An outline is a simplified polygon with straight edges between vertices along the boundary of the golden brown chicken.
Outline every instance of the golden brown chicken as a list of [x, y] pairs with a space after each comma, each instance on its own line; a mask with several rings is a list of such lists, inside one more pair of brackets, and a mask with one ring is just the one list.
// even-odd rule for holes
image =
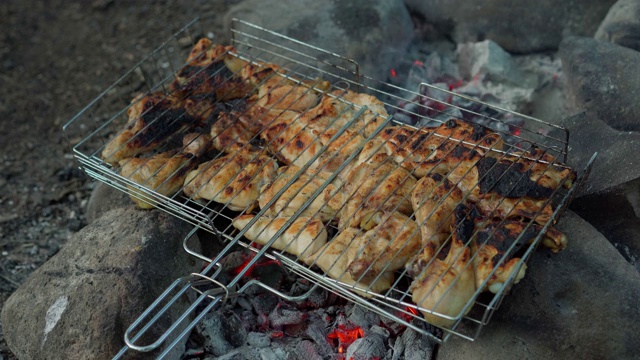
[[[278, 176], [270, 183], [264, 186], [261, 190], [261, 194], [258, 200], [261, 208], [264, 209], [269, 202], [276, 197], [277, 193], [284, 189], [284, 191], [266, 211], [265, 215], [270, 217], [281, 216], [293, 216], [307, 201], [311, 201], [307, 208], [303, 210], [300, 216], [317, 216], [321, 221], [326, 222], [332, 221], [336, 215], [336, 211], [325, 204], [322, 192], [314, 198], [310, 197], [328, 180], [332, 173], [322, 171], [308, 170], [302, 173], [300, 167], [292, 166], [281, 167], [278, 171]], [[339, 179], [335, 179], [332, 183], [339, 186]]]
[[200, 133], [187, 133], [183, 138], [183, 152], [191, 154], [196, 157], [201, 156], [207, 152], [211, 146], [211, 138], [209, 135]]
[[[171, 197], [180, 191], [188, 172], [192, 170], [197, 164], [191, 154], [174, 154], [174, 152], [166, 152], [157, 154], [149, 158], [129, 158], [120, 161], [120, 166], [119, 173], [124, 177], [144, 187], [167, 197]], [[139, 208], [145, 209], [154, 208], [155, 201], [147, 195], [132, 186], [128, 185], [130, 198], [134, 201]]]
[[431, 254], [426, 255], [430, 260], [424, 262], [425, 268], [419, 273], [410, 286], [409, 290], [412, 294], [412, 299], [429, 323], [442, 327], [451, 327], [471, 309], [470, 303], [476, 291], [474, 269], [471, 262], [471, 250], [465, 243], [464, 239], [469, 239], [473, 233], [475, 222], [473, 212], [467, 210], [465, 206], [461, 205], [456, 210], [453, 221], [450, 248], [445, 259], [441, 260]]
[[[357, 132], [366, 137], [373, 133], [375, 129], [382, 125], [389, 115], [386, 111], [382, 102], [373, 96], [366, 94], [358, 93], [348, 90], [335, 90], [330, 93], [323, 96], [317, 106], [305, 112], [301, 118], [301, 122], [308, 124], [318, 129], [325, 129], [330, 128], [339, 129], [348, 125], [352, 131]], [[369, 107], [358, 118], [354, 119], [355, 115], [360, 111], [363, 105]]]
[[241, 151], [258, 151], [258, 148], [252, 143], [252, 139], [257, 135], [261, 128], [253, 119], [237, 111], [225, 112], [220, 113], [216, 122], [211, 127], [210, 133], [213, 148], [219, 151], [232, 154]]
[[396, 211], [406, 215], [412, 215], [412, 209], [410, 199], [410, 194], [417, 181], [407, 170], [400, 167], [384, 154], [378, 154], [364, 163], [359, 164], [349, 172], [343, 185], [336, 191], [335, 187], [331, 185], [327, 186], [324, 197], [329, 206], [338, 212], [340, 227], [349, 226], [359, 226], [367, 214], [374, 212], [392, 212]]
[[420, 227], [422, 239], [422, 245], [424, 248], [429, 247], [434, 251], [438, 249], [450, 235], [450, 230], [453, 217], [453, 213], [457, 206], [462, 203], [462, 192], [453, 184], [440, 174], [429, 174], [417, 181], [411, 195], [411, 200], [415, 218], [417, 223]]
[[254, 205], [260, 194], [260, 188], [271, 181], [277, 174], [278, 165], [274, 159], [258, 153], [238, 153], [225, 155], [210, 161], [200, 164], [197, 169], [189, 172], [185, 180], [184, 193], [194, 200], [204, 199], [226, 204], [229, 209], [235, 211], [241, 211]]
[[158, 148], [170, 141], [176, 136], [189, 129], [193, 129], [203, 124], [200, 119], [189, 116], [186, 112], [178, 98], [160, 93], [154, 93], [147, 95], [141, 95], [136, 97], [127, 111], [128, 119], [124, 129], [117, 133], [105, 146], [101, 154], [104, 161], [115, 166], [120, 160], [138, 155]]
[[420, 231], [416, 223], [408, 217], [398, 212], [385, 213], [381, 212], [375, 212], [366, 215], [362, 225], [362, 232], [352, 239], [356, 248], [355, 253], [349, 255], [348, 271], [353, 279], [371, 281], [381, 274], [403, 268], [407, 263], [409, 259], [413, 257], [421, 247], [421, 240]]
[[323, 270], [328, 277], [349, 285], [354, 286], [354, 290], [361, 295], [365, 297], [372, 297], [371, 293], [381, 293], [390, 288], [394, 280], [394, 276], [392, 272], [386, 272], [379, 274], [376, 278], [367, 280], [363, 279], [359, 281], [351, 276], [348, 271], [348, 267], [350, 263], [350, 259], [354, 257], [360, 246], [358, 242], [353, 240], [358, 236], [360, 230], [355, 228], [345, 228], [333, 239], [315, 253], [303, 260], [309, 266], [316, 266]]
[[[246, 238], [255, 242], [261, 245], [267, 245], [276, 235], [280, 230], [285, 229], [274, 241], [270, 246], [271, 248], [284, 251], [295, 256], [303, 259], [314, 253], [327, 243], [327, 232], [321, 221], [313, 218], [303, 216], [295, 218], [288, 226], [287, 223], [291, 217], [279, 217], [274, 218], [264, 217], [258, 218], [253, 225], [250, 226], [244, 234]], [[241, 215], [233, 220], [233, 225], [237, 230], [244, 230], [255, 217], [254, 215]]]

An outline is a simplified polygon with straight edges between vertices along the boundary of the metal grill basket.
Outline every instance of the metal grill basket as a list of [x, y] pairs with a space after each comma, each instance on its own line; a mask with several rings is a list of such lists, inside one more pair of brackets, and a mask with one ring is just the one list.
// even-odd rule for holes
[[[161, 94], [167, 98], [175, 95], [174, 78], [184, 67], [193, 45], [206, 34], [200, 21], [196, 20], [177, 33], [100, 95], [69, 122], [64, 129], [82, 169], [91, 177], [125, 192], [142, 203], [158, 208], [194, 225], [194, 229], [184, 241], [184, 250], [209, 264], [203, 271], [176, 280], [125, 333], [126, 345], [117, 357], [130, 350], [147, 351], [157, 348], [173, 333], [181, 332], [177, 338], [185, 337], [204, 315], [226, 300], [241, 294], [250, 286], [261, 286], [290, 301], [303, 297], [290, 297], [257, 281], [250, 281], [239, 288], [240, 281], [250, 267], [260, 259], [267, 257], [276, 260], [297, 275], [364, 307], [442, 342], [455, 335], [474, 341], [517, 279], [535, 249], [541, 243], [588, 175], [592, 162], [578, 175], [563, 164], [567, 161], [568, 131], [564, 128], [425, 84], [414, 90], [405, 89], [362, 75], [354, 61], [245, 22], [234, 19], [232, 34], [234, 50], [218, 56], [237, 59], [263, 70], [271, 63], [280, 67], [271, 77], [309, 94], [331, 100], [339, 110], [328, 122], [332, 132], [321, 142], [305, 143], [298, 158], [292, 160], [299, 168], [288, 167], [288, 177], [258, 206], [232, 206], [236, 193], [227, 204], [195, 196], [205, 186], [187, 196], [186, 183], [173, 193], [164, 196], [160, 190], [169, 180], [152, 183], [122, 173], [126, 159], [118, 165], [104, 158], [103, 150], [129, 120], [129, 113], [137, 107], [134, 97], [140, 94]], [[375, 139], [396, 136], [390, 131], [400, 126], [439, 144], [452, 144], [453, 152], [460, 148], [511, 164], [507, 168], [524, 164], [523, 174], [537, 166], [540, 176], [567, 169], [565, 178], [544, 198], [531, 218], [536, 219], [547, 209], [544, 221], [527, 221], [518, 237], [507, 245], [490, 274], [453, 315], [439, 312], [440, 300], [430, 309], [416, 304], [409, 289], [414, 277], [403, 267], [394, 267], [395, 261], [409, 245], [400, 244], [389, 257], [394, 236], [390, 236], [387, 251], [376, 252], [373, 257], [384, 258], [386, 263], [364, 262], [365, 269], [344, 282], [346, 270], [337, 276], [332, 266], [318, 266], [322, 255], [309, 260], [306, 252], [316, 239], [302, 241], [308, 230], [319, 219], [308, 214], [319, 205], [315, 200], [344, 187], [354, 163], [368, 162], [371, 173], [392, 163], [388, 160], [378, 163], [371, 160], [386, 144]], [[405, 193], [394, 203], [386, 196], [372, 211], [356, 216], [357, 211], [375, 203], [368, 193], [352, 213], [338, 208], [322, 221], [329, 242], [350, 227], [359, 228], [354, 234], [372, 233], [354, 253], [348, 246], [336, 256], [336, 263], [350, 251], [357, 260], [374, 239], [383, 238], [383, 225], [411, 199], [411, 193]], [[197, 295], [193, 305], [162, 335], [151, 344], [140, 344], [142, 337], [180, 297], [188, 293]], [[256, 253], [244, 270], [230, 281], [220, 281], [220, 260], [239, 245]], [[470, 120], [482, 128], [485, 134], [499, 134], [504, 145], [433, 131], [455, 121]], [[205, 162], [226, 161], [222, 169], [240, 156], [226, 148], [214, 152], [205, 159], [191, 157], [171, 171], [171, 175], [193, 171], [206, 172]], [[212, 260], [192, 246], [193, 236], [199, 228], [224, 240], [225, 247]], [[244, 111], [253, 101], [221, 99], [217, 96], [205, 111], [221, 112]], [[164, 141], [142, 158], [171, 151], [169, 157], [185, 153], [189, 144]], [[504, 282], [486, 292], [491, 277], [513, 257], [517, 260]], [[352, 93], [372, 95], [384, 103], [384, 110], [341, 96]], [[258, 243], [248, 240], [246, 235], [262, 224], [269, 229]], [[242, 144], [243, 148], [273, 149], [272, 138]], [[446, 254], [454, 245], [453, 234], [437, 244], [436, 254]], [[291, 197], [304, 196], [295, 209], [278, 205], [278, 198]], [[415, 171], [394, 163], [391, 173], [402, 172], [401, 182], [414, 177]], [[405, 225], [395, 227], [396, 235], [411, 238], [420, 234], [420, 224], [408, 235]], [[447, 325], [436, 328], [427, 324], [424, 314], [442, 318]], [[527, 201], [524, 195], [511, 200], [499, 199], [497, 207], [509, 200], [512, 209]], [[419, 119], [419, 125], [411, 126], [397, 120], [400, 114]], [[392, 218], [405, 224], [418, 222], [413, 213]], [[217, 69], [215, 74], [223, 84], [236, 76]], [[345, 135], [360, 139], [354, 151], [344, 143]], [[242, 215], [248, 220], [245, 226], [237, 229], [231, 224]], [[476, 228], [472, 239], [463, 239], [465, 248], [478, 239], [481, 230]], [[452, 292], [463, 276], [460, 272], [444, 292]], [[523, 183], [530, 184], [524, 176], [510, 183], [513, 191]], [[459, 163], [450, 166], [461, 169], [462, 178], [472, 172]], [[373, 288], [386, 276], [391, 278], [382, 290]], [[362, 159], [365, 147], [375, 142], [379, 148], [368, 147], [371, 157]], [[298, 134], [312, 130], [305, 124], [289, 142], [296, 141]], [[250, 176], [252, 180], [269, 166], [268, 162]], [[327, 172], [337, 153], [342, 154], [337, 165]], [[444, 259], [432, 257], [422, 270]], [[374, 120], [375, 126], [361, 126], [364, 118]], [[313, 108], [296, 112], [297, 121]], [[269, 160], [283, 167], [282, 157]], [[351, 200], [359, 186], [352, 186], [355, 190], [345, 196]], [[463, 269], [471, 269], [475, 254]], [[182, 113], [168, 121], [180, 122]], [[476, 250], [486, 245], [486, 240], [475, 245]], [[177, 343], [177, 339], [167, 347], [164, 355]], [[270, 219], [275, 217], [283, 218], [277, 225]], [[232, 186], [233, 173], [224, 186]], [[196, 159], [200, 167], [186, 164]], [[425, 252], [423, 244], [414, 254]], [[181, 136], [192, 130], [179, 129]], [[357, 216], [361, 217], [349, 226], [349, 221]], [[455, 191], [450, 189], [443, 198], [450, 196]], [[330, 205], [322, 201], [321, 211]], [[301, 242], [308, 246], [294, 250]], [[471, 194], [467, 192], [462, 200], [467, 201]], [[151, 174], [161, 174], [162, 166]], [[251, 162], [259, 156], [252, 153]], [[200, 290], [205, 283], [209, 290]], [[494, 187], [503, 175], [499, 174]], [[385, 184], [384, 176], [378, 183]], [[264, 85], [268, 78], [256, 86]]]

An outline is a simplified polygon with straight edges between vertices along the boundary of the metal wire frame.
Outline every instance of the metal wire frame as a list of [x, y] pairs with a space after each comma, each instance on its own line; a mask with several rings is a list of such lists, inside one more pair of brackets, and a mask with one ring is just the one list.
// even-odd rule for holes
[[[183, 293], [202, 280], [216, 283], [216, 272], [210, 274], [221, 257], [234, 245], [242, 245], [256, 252], [253, 263], [263, 256], [268, 256], [279, 260], [300, 275], [314, 281], [320, 286], [356, 302], [372, 310], [424, 333], [432, 334], [397, 315], [402, 312], [410, 318], [422, 319], [406, 309], [417, 307], [409, 301], [404, 300], [409, 294], [401, 291], [394, 284], [386, 294], [376, 294], [366, 289], [357, 289], [352, 285], [333, 280], [296, 262], [283, 251], [268, 251], [270, 246], [287, 227], [282, 228], [268, 244], [260, 248], [242, 240], [242, 236], [246, 230], [234, 231], [229, 227], [220, 231], [216, 227], [217, 220], [225, 219], [229, 222], [233, 219], [223, 212], [225, 205], [219, 206], [210, 201], [205, 205], [177, 195], [170, 197], [160, 195], [142, 184], [138, 184], [117, 174], [96, 156], [100, 149], [90, 153], [81, 148], [95, 139], [104, 139], [105, 128], [111, 127], [114, 133], [116, 120], [124, 115], [126, 108], [118, 113], [107, 121], [101, 121], [93, 105], [104, 100], [110, 92], [117, 88], [115, 84], [100, 96], [66, 125], [65, 130], [79, 123], [81, 116], [95, 121], [93, 132], [74, 147], [75, 156], [89, 175], [133, 195], [208, 231], [230, 240], [225, 248], [216, 259], [211, 259], [190, 249], [185, 238], [185, 249], [194, 256], [206, 261], [211, 261], [211, 265], [201, 272], [178, 280], [128, 329], [126, 339], [129, 348], [141, 351], [148, 351], [159, 346], [175, 328], [196, 310], [195, 305], [189, 308], [177, 322], [153, 344], [143, 346], [134, 344], [157, 320], [160, 313], [142, 327], [134, 337], [130, 335], [170, 293], [182, 285], [180, 292]], [[417, 93], [393, 86], [359, 74], [357, 64], [350, 62], [356, 69], [349, 71], [348, 67], [336, 66], [339, 71], [354, 74], [355, 80], [340, 75], [336, 75], [285, 54], [292, 53], [314, 61], [318, 59], [304, 53], [261, 38], [237, 29], [238, 23], [262, 34], [266, 32], [283, 42], [291, 41], [309, 50], [322, 52], [322, 50], [241, 21], [236, 21], [232, 30], [235, 44], [239, 51], [239, 57], [254, 63], [271, 61], [275, 59], [286, 62], [287, 75], [277, 74], [288, 80], [300, 83], [299, 79], [305, 78], [305, 70], [314, 70], [334, 80], [333, 85], [342, 88], [364, 89], [373, 94], [396, 100], [413, 101], [412, 96], [418, 99], [424, 97], [422, 88], [431, 86], [423, 83]], [[482, 326], [486, 324], [513, 281], [516, 271], [487, 305], [475, 303], [486, 309], [478, 319], [460, 315], [451, 317], [459, 322], [450, 329], [445, 329], [444, 338], [436, 338], [437, 341], [445, 341], [452, 333], [471, 340], [476, 338]], [[228, 291], [240, 279], [240, 275], [228, 285], [217, 283], [219, 290], [214, 289], [202, 293], [195, 304], [200, 304], [206, 299], [213, 299], [204, 311], [200, 312], [178, 338], [183, 336], [209, 311], [219, 302], [238, 293]], [[535, 133], [531, 129], [522, 127], [523, 132], [545, 137], [545, 143], [552, 143], [546, 150], [555, 154], [554, 164], [560, 155], [566, 160], [567, 152], [568, 132], [557, 126], [518, 114], [517, 115], [538, 124], [564, 131], [566, 135], [565, 140], [542, 134]], [[562, 196], [553, 216], [538, 235], [522, 257], [522, 266], [540, 241], [543, 233], [550, 225], [552, 220], [557, 218], [586, 176], [582, 176], [570, 190]], [[147, 92], [151, 93], [161, 89], [167, 94], [166, 83], [171, 80], [176, 68], [171, 67], [171, 71], [164, 72], [159, 81], [147, 86]], [[474, 335], [468, 335], [458, 330], [463, 320], [478, 325]], [[264, 209], [268, 209], [278, 197], [310, 167], [302, 167], [298, 173]], [[355, 110], [359, 110], [351, 120], [352, 124], [366, 109], [354, 104], [346, 104]], [[455, 141], [473, 148], [482, 147], [464, 139], [446, 139], [442, 141]], [[501, 122], [500, 119], [480, 113], [470, 112], [491, 121]], [[456, 108], [462, 111], [470, 111], [436, 99], [430, 99], [444, 105]], [[328, 96], [333, 96], [311, 84], [308, 88]], [[443, 112], [420, 103], [416, 100], [415, 105], [432, 111]], [[160, 311], [165, 312], [177, 298], [173, 297]], [[363, 291], [372, 296], [368, 301], [357, 295]], [[386, 103], [389, 109], [399, 109], [393, 100]], [[280, 53], [270, 50], [269, 46], [275, 46], [286, 51]], [[513, 249], [512, 245], [500, 261], [501, 265]], [[310, 205], [310, 199], [298, 210], [297, 215]], [[518, 137], [521, 143], [532, 144], [524, 137]], [[395, 283], [397, 285], [405, 275], [404, 270]], [[331, 61], [319, 60], [323, 65], [332, 65]], [[153, 58], [154, 70], [158, 70], [158, 62]], [[265, 211], [261, 210], [247, 228]], [[454, 93], [438, 89], [452, 96], [461, 96]], [[315, 196], [319, 195], [325, 187], [317, 189]], [[188, 24], [184, 31], [189, 32], [192, 24]], [[486, 149], [500, 154], [500, 149]], [[127, 75], [132, 76], [138, 73], [133, 70]], [[482, 289], [478, 289], [473, 299], [479, 295]], [[521, 152], [518, 158], [528, 158]], [[161, 49], [151, 55], [163, 53]], [[394, 120], [388, 118], [383, 125]], [[507, 113], [507, 110], [491, 107]], [[373, 87], [371, 83], [384, 86]], [[141, 70], [139, 72], [146, 75], [147, 71]], [[252, 285], [264, 286], [266, 285], [253, 283]], [[355, 153], [348, 159], [353, 160]], [[506, 156], [507, 152], [502, 152], [502, 156]], [[473, 306], [473, 301], [466, 306]], [[268, 46], [260, 46], [262, 42]], [[142, 65], [136, 69], [144, 69]], [[375, 134], [366, 139], [371, 139]], [[294, 221], [290, 220], [287, 225]], [[419, 309], [425, 311], [430, 309]]]

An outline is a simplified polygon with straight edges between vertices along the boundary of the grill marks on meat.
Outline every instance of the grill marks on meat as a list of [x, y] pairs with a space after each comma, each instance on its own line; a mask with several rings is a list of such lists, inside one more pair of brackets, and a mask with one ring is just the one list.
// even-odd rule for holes
[[[190, 171], [196, 166], [193, 155], [186, 153], [177, 154], [169, 153], [160, 153], [148, 158], [129, 158], [120, 161], [120, 166], [119, 173], [124, 177], [147, 188], [151, 189], [160, 194], [170, 197], [179, 192], [183, 185], [187, 174]], [[139, 208], [148, 209], [155, 207], [154, 203], [143, 200], [140, 195], [135, 195], [139, 192], [133, 187], [128, 185], [130, 197], [136, 204]]]
[[184, 194], [195, 200], [201, 199], [214, 201], [222, 204], [226, 204], [229, 209], [235, 211], [241, 211], [253, 206], [259, 197], [261, 188], [275, 178], [278, 166], [275, 160], [262, 154], [250, 153], [238, 153], [225, 155], [213, 160], [200, 164], [197, 169], [190, 172], [185, 179]]
[[525, 169], [525, 164], [503, 161], [490, 157], [486, 157], [481, 159], [477, 162], [480, 194], [485, 194], [490, 192], [494, 192], [502, 196], [509, 198], [515, 198], [526, 197], [534, 199], [544, 199], [548, 198], [552, 195], [554, 188], [542, 186], [531, 180], [531, 169]]
[[343, 185], [336, 191], [335, 187], [330, 185], [325, 188], [325, 199], [330, 207], [339, 212], [339, 223], [341, 228], [345, 226], [359, 226], [369, 213], [378, 211], [389, 212], [396, 211], [406, 215], [411, 215], [412, 211], [410, 200], [410, 194], [417, 180], [406, 170], [397, 166], [384, 154], [379, 154], [365, 163], [360, 164], [350, 171]]
[[435, 325], [443, 327], [451, 327], [457, 322], [459, 318], [467, 313], [471, 307], [465, 308], [474, 296], [476, 290], [474, 269], [471, 263], [471, 249], [466, 244], [466, 239], [473, 231], [474, 220], [469, 212], [461, 212], [456, 209], [452, 227], [452, 232], [450, 248], [445, 259], [433, 258], [428, 261], [426, 267], [416, 276], [409, 289], [412, 294], [412, 299], [419, 307], [426, 320]]
[[218, 119], [211, 127], [210, 134], [212, 141], [212, 147], [221, 152], [230, 153], [234, 153], [242, 151], [256, 151], [260, 150], [256, 146], [251, 143], [261, 129], [251, 118], [237, 111], [219, 113]]
[[[354, 286], [354, 291], [365, 297], [372, 297], [371, 292], [376, 293], [381, 293], [390, 288], [394, 280], [394, 275], [392, 271], [385, 272], [372, 279], [354, 279], [349, 272], [350, 259], [354, 258], [361, 246], [359, 242], [354, 240], [358, 237], [360, 230], [352, 227], [348, 227], [341, 231], [330, 241], [315, 253], [303, 260], [307, 265], [319, 267], [325, 274], [331, 278], [349, 285]], [[366, 289], [367, 291], [359, 290]]]
[[[261, 217], [257, 219], [255, 223], [248, 228], [244, 235], [248, 239], [253, 241], [261, 245], [267, 245], [272, 238], [277, 237], [270, 247], [279, 250], [283, 250], [303, 259], [309, 256], [317, 251], [326, 244], [328, 235], [323, 223], [319, 220], [308, 217], [298, 217], [289, 224], [290, 217], [279, 216], [275, 218]], [[233, 226], [240, 230], [245, 229], [248, 225], [255, 217], [254, 215], [241, 215], [233, 220]], [[276, 236], [281, 229], [285, 229], [281, 234]]]
[[202, 125], [201, 120], [191, 116], [186, 112], [178, 98], [157, 93], [136, 97], [127, 112], [129, 119], [124, 129], [106, 144], [102, 152], [102, 158], [108, 163], [116, 165], [120, 160], [138, 155], [156, 149], [172, 140], [175, 135]]
[[[336, 211], [325, 204], [322, 192], [315, 197], [311, 197], [329, 178], [332, 174], [324, 171], [317, 171], [309, 170], [301, 174], [301, 168], [294, 166], [287, 166], [279, 169], [277, 177], [270, 183], [264, 186], [261, 190], [261, 194], [258, 200], [261, 208], [264, 209], [270, 201], [276, 197], [278, 192], [284, 189], [284, 191], [266, 211], [265, 215], [270, 217], [281, 216], [293, 216], [307, 201], [311, 201], [307, 208], [306, 207], [299, 216], [317, 217], [324, 222], [330, 222], [336, 217]], [[333, 184], [339, 186], [339, 180], [334, 180]]]

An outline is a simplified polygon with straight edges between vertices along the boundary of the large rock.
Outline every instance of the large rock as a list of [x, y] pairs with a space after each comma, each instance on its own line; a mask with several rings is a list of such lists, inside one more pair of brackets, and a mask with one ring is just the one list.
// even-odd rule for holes
[[539, 250], [531, 260], [525, 278], [514, 287], [475, 343], [455, 337], [439, 349], [438, 360], [493, 359], [627, 359], [637, 358], [640, 341], [640, 312], [637, 307], [640, 296], [640, 274], [628, 264], [600, 233], [574, 213], [568, 212], [559, 224], [559, 229], [565, 232], [569, 239], [569, 245], [563, 252], [553, 255], [544, 250]]
[[135, 205], [130, 199], [127, 193], [116, 189], [102, 182], [97, 181], [95, 186], [88, 201], [85, 213], [88, 224], [92, 223], [96, 220], [103, 214], [110, 210], [125, 207], [134, 207]]
[[582, 171], [595, 152], [599, 152], [583, 189], [581, 195], [604, 193], [627, 182], [640, 178], [640, 136], [640, 132], [619, 131], [612, 128], [594, 114], [585, 111], [562, 121], [563, 125], [569, 130], [569, 147], [568, 162], [575, 170]]
[[[18, 359], [110, 359], [124, 346], [123, 335], [126, 329], [176, 278], [198, 270], [198, 264], [182, 250], [182, 240], [191, 227], [185, 223], [159, 211], [141, 211], [130, 208], [120, 208], [109, 212], [74, 235], [57, 254], [33, 273], [30, 277], [7, 301], [2, 311], [3, 332], [7, 343]], [[188, 304], [185, 299], [177, 304], [153, 331], [154, 338], [181, 314]], [[182, 353], [179, 345], [177, 351]]]
[[450, 33], [457, 43], [473, 42], [491, 39], [510, 52], [524, 53], [555, 49], [564, 36], [571, 35], [592, 36], [615, 0], [587, 0], [565, 1], [545, 0], [535, 1], [485, 0], [404, 0], [408, 7], [422, 16], [428, 22], [432, 23]]
[[619, 45], [640, 51], [640, 1], [636, 0], [619, 0], [612, 6], [604, 20], [599, 27], [595, 35], [595, 39], [609, 41]]
[[[401, 1], [388, 0], [328, 1], [302, 0], [248, 0], [240, 3], [230, 9], [225, 18], [226, 26], [229, 27], [232, 18], [245, 20], [357, 61], [361, 66], [360, 71], [370, 76], [385, 79], [392, 64], [403, 56], [413, 36], [413, 25], [409, 13]], [[326, 57], [327, 61], [336, 62], [332, 57]], [[313, 64], [319, 67], [323, 64]], [[306, 58], [304, 62], [311, 62]]]
[[640, 131], [640, 125], [640, 74], [640, 52], [607, 42], [587, 38], [571, 37], [564, 40], [560, 46], [560, 53], [566, 78], [568, 95], [574, 111], [587, 110], [594, 113], [613, 128], [624, 131]]

